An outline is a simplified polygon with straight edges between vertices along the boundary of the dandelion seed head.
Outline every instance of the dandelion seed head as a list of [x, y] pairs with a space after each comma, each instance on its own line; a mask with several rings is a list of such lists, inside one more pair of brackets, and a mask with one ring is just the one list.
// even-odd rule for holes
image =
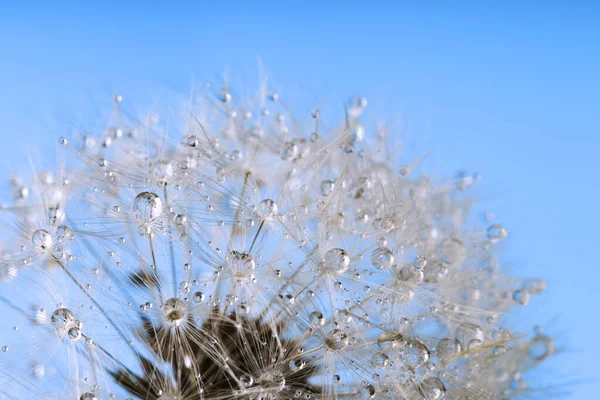
[[556, 352], [552, 338], [538, 329], [530, 338], [515, 334], [501, 316], [527, 304], [546, 287], [544, 280], [509, 278], [497, 256], [508, 231], [498, 223], [485, 228], [471, 223], [468, 217], [479, 175], [461, 172], [445, 183], [423, 173], [418, 162], [397, 158], [387, 126], [370, 125], [366, 98], [355, 96], [338, 112], [340, 123], [325, 126], [326, 106], [292, 113], [285, 105], [285, 97], [263, 85], [257, 95], [243, 97], [230, 86], [206, 85], [181, 114], [128, 116], [120, 97], [112, 100], [108, 128], [59, 141], [70, 162], [53, 172], [39, 171], [30, 179], [11, 175], [9, 199], [1, 214], [9, 235], [0, 247], [0, 280], [2, 285], [34, 284], [44, 290], [21, 290], [31, 306], [7, 297], [0, 300], [29, 323], [18, 334], [32, 336], [32, 343], [56, 343], [43, 362], [33, 357], [27, 360], [26, 371], [58, 398], [136, 398], [157, 400], [379, 399], [506, 398], [530, 390], [523, 374]]

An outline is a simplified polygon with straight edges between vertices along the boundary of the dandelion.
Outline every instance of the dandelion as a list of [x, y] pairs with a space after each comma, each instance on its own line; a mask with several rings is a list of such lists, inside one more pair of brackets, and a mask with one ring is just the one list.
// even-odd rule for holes
[[[545, 288], [543, 280], [512, 280], [498, 268], [497, 253], [508, 232], [501, 224], [480, 227], [467, 222], [471, 202], [468, 189], [478, 178], [464, 173], [457, 180], [436, 185], [431, 178], [418, 174], [418, 163], [399, 160], [383, 134], [372, 135], [363, 117], [368, 101], [358, 96], [339, 112], [341, 123], [324, 128], [319, 107], [292, 116], [280, 94], [261, 88], [259, 95], [240, 100], [229, 86], [212, 93], [210, 87], [198, 95], [179, 124], [163, 124], [157, 115], [140, 118], [126, 117], [122, 96], [115, 97], [113, 114], [106, 130], [75, 139], [59, 139], [66, 161], [56, 173], [38, 172], [29, 180], [11, 176], [12, 200], [2, 207], [3, 242], [0, 248], [0, 308], [21, 327], [0, 358], [0, 392], [5, 398], [191, 400], [249, 399], [497, 399], [513, 397], [528, 391], [523, 374], [554, 353], [553, 340], [539, 329], [533, 337], [518, 335], [505, 326], [502, 316]], [[6, 372], [14, 367], [27, 377], [12, 380]]]

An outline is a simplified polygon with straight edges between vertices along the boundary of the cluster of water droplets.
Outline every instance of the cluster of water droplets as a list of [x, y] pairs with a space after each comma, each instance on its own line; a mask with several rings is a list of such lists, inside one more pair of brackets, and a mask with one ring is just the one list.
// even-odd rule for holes
[[[398, 159], [383, 130], [369, 127], [366, 98], [354, 97], [338, 113], [342, 123], [324, 127], [320, 108], [305, 112], [304, 124], [296, 123], [279, 94], [262, 90], [260, 98], [237, 99], [232, 89], [206, 87], [176, 128], [182, 140], [165, 144], [158, 115], [151, 114], [138, 120], [124, 117], [121, 97], [116, 97], [108, 128], [95, 136], [86, 134], [81, 141], [61, 138], [62, 147], [78, 159], [67, 173], [38, 175], [30, 185], [23, 178], [11, 177], [12, 203], [2, 206], [6, 224], [21, 239], [1, 244], [0, 281], [18, 281], [23, 268], [24, 282], [35, 279], [57, 281], [63, 290], [48, 290], [43, 300], [32, 295], [28, 309], [3, 296], [0, 303], [29, 322], [31, 334], [59, 342], [53, 353], [28, 363], [28, 370], [47, 391], [84, 400], [119, 397], [169, 399], [376, 399], [507, 398], [527, 390], [522, 373], [554, 353], [553, 341], [539, 327], [531, 338], [518, 335], [503, 325], [502, 315], [523, 304], [546, 287], [541, 279], [518, 281], [505, 276], [496, 256], [508, 231], [494, 220], [481, 227], [468, 222], [471, 187], [480, 177], [463, 173], [454, 181], [437, 184], [419, 172], [419, 164]], [[39, 373], [51, 365], [62, 373]], [[63, 365], [54, 359], [65, 353]]]

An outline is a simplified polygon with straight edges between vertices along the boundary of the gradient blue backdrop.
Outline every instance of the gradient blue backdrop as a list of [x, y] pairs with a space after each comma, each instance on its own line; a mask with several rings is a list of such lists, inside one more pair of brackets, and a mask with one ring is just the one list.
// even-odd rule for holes
[[545, 323], [565, 352], [550, 367], [543, 382], [565, 383], [574, 399], [598, 399], [600, 368], [599, 324], [600, 288], [599, 235], [600, 159], [600, 4], [592, 2], [458, 2], [342, 2], [263, 3], [256, 5], [229, 1], [222, 6], [180, 3], [176, 6], [108, 3], [98, 6], [54, 2], [50, 5], [0, 5], [0, 158], [0, 172], [5, 177], [10, 170], [27, 170], [27, 149], [33, 146], [53, 158], [56, 137], [73, 133], [68, 126], [74, 121], [85, 121], [79, 110], [93, 110], [96, 101], [107, 105], [113, 92], [150, 104], [156, 86], [185, 94], [194, 79], [214, 78], [227, 67], [228, 71], [255, 71], [259, 55], [285, 97], [342, 102], [348, 95], [361, 94], [393, 117], [400, 115], [404, 134], [419, 149], [431, 149], [430, 166], [444, 174], [462, 168], [484, 174], [478, 191], [510, 233], [504, 260], [515, 275], [545, 277], [550, 285], [546, 294], [534, 297], [521, 316]]

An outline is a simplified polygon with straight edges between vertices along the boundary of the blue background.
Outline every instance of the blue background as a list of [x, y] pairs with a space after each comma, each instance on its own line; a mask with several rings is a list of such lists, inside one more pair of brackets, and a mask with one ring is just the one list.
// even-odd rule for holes
[[600, 4], [592, 2], [401, 2], [305, 2], [299, 3], [263, 2], [258, 5], [229, 1], [222, 6], [182, 3], [175, 5], [105, 3], [102, 7], [72, 3], [0, 5], [0, 160], [0, 172], [6, 177], [11, 170], [28, 171], [28, 153], [52, 160], [57, 136], [69, 136], [93, 117], [95, 106], [110, 107], [110, 95], [117, 92], [146, 106], [163, 88], [184, 95], [193, 80], [217, 80], [224, 69], [256, 83], [257, 55], [276, 82], [276, 88], [293, 103], [322, 101], [342, 104], [349, 95], [362, 94], [370, 100], [369, 108], [401, 121], [402, 133], [418, 152], [430, 149], [429, 170], [447, 176], [459, 169], [482, 172], [484, 178], [476, 191], [509, 231], [504, 257], [505, 265], [515, 275], [544, 277], [549, 288], [519, 313], [529, 327], [531, 320], [545, 324], [564, 353], [548, 366], [541, 383], [558, 384], [560, 391], [570, 391], [569, 399], [597, 399], [600, 355], [599, 341], [600, 269], [598, 250], [600, 191], [600, 100]]

